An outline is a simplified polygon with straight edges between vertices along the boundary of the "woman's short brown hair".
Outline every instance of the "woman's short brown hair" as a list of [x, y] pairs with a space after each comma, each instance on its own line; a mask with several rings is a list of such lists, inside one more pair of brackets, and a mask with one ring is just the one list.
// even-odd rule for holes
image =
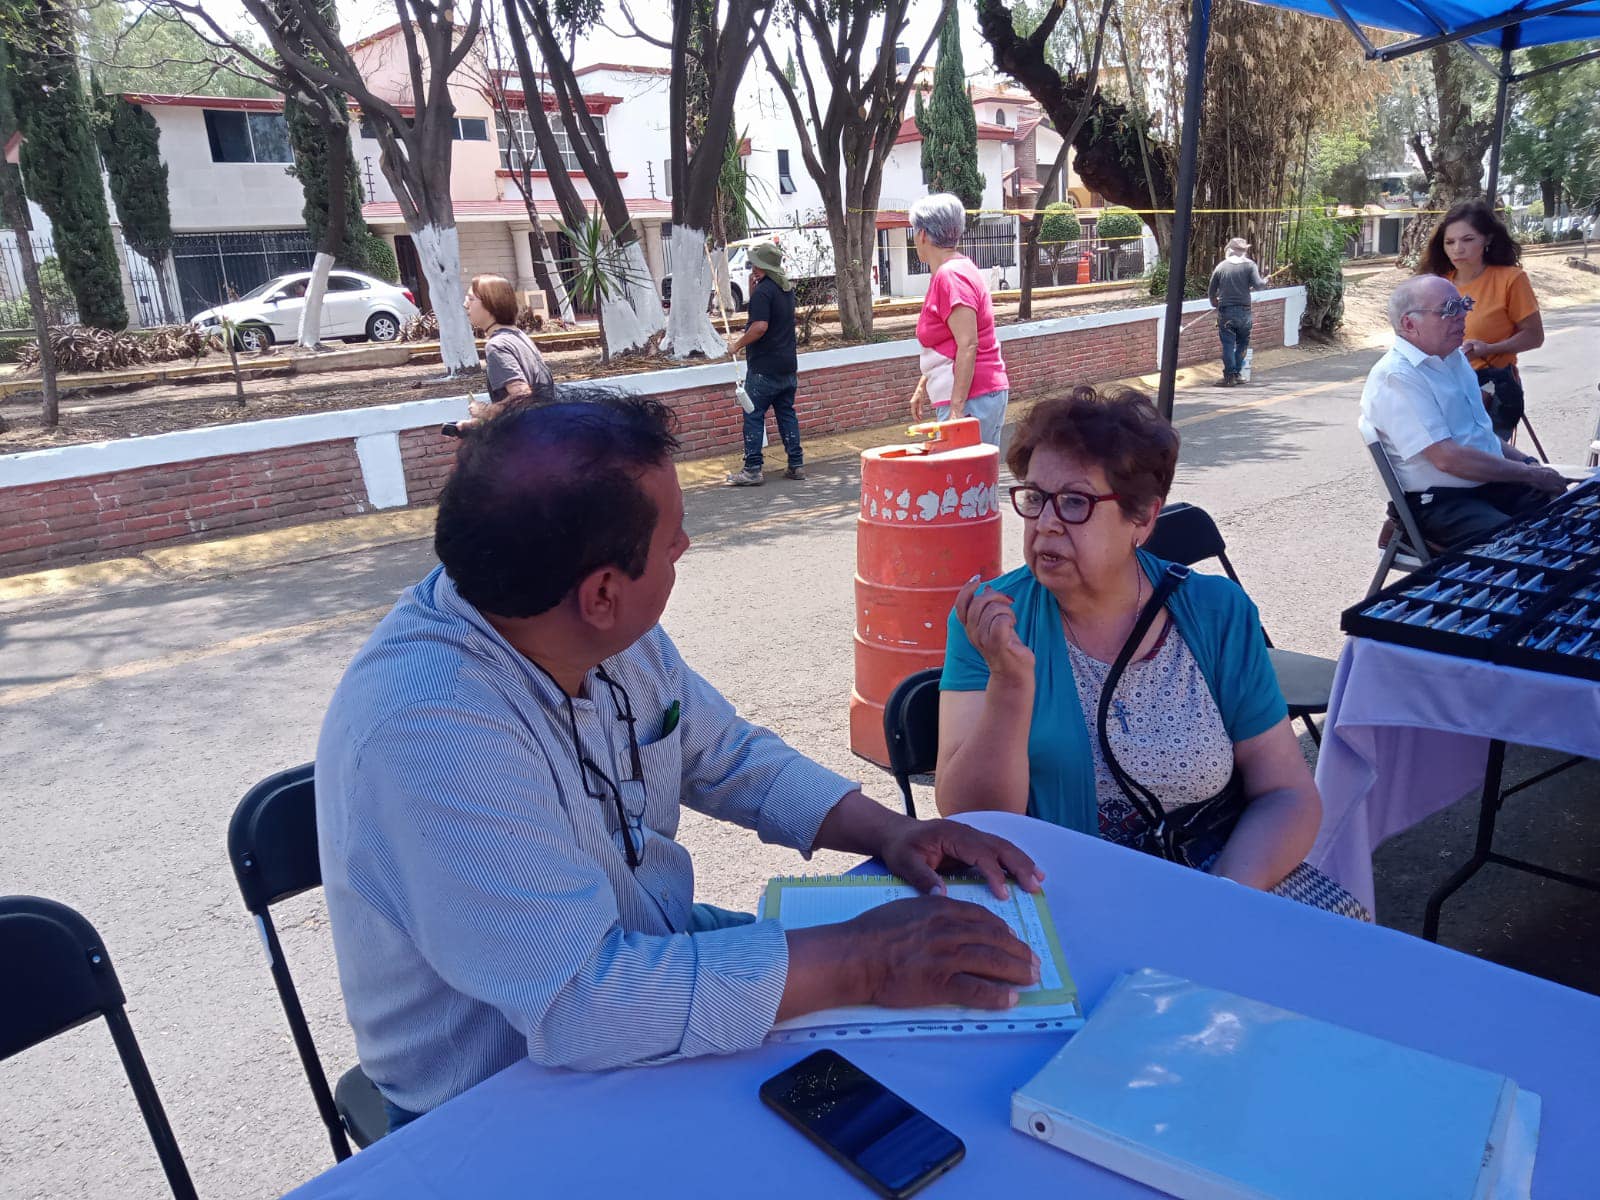
[[1102, 467], [1111, 490], [1119, 496], [1119, 507], [1132, 519], [1143, 520], [1155, 502], [1166, 499], [1174, 478], [1181, 439], [1171, 423], [1159, 414], [1149, 397], [1133, 389], [1119, 388], [1103, 393], [1090, 386], [1078, 386], [1066, 397], [1041, 401], [1029, 411], [1015, 431], [1007, 456], [1007, 465], [1018, 481], [1026, 478], [1032, 454], [1041, 447], [1055, 450], [1084, 464]]
[[498, 325], [515, 325], [519, 307], [517, 297], [510, 281], [504, 277], [493, 274], [479, 274], [473, 278], [470, 288]]

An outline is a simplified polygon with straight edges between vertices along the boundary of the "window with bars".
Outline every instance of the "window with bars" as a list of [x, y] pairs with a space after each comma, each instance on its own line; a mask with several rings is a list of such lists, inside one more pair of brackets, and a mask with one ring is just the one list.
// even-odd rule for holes
[[[496, 115], [496, 127], [500, 150], [501, 169], [520, 172], [525, 166], [534, 171], [545, 170], [532, 129], [525, 112], [520, 110], [511, 113], [512, 125], [508, 130], [503, 115]], [[552, 116], [551, 124], [554, 137], [563, 165], [570, 171], [580, 171], [581, 167], [567, 131], [559, 118]], [[603, 146], [608, 144], [604, 117], [592, 116]]]

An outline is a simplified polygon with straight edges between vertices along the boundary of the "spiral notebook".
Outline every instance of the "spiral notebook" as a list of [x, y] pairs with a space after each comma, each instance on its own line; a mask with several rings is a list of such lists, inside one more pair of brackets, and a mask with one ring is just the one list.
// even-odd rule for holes
[[[1043, 892], [1030, 894], [1013, 885], [1006, 899], [996, 898], [982, 880], [946, 879], [948, 896], [978, 904], [1001, 918], [1040, 957], [1040, 983], [1022, 991], [1017, 1006], [1007, 1010], [970, 1009], [953, 1006], [900, 1009], [866, 1006], [844, 1007], [805, 1014], [774, 1025], [769, 1041], [800, 1042], [870, 1037], [1016, 1033], [1077, 1030], [1084, 1023], [1077, 988], [1067, 964]], [[760, 915], [793, 930], [846, 921], [883, 904], [921, 894], [912, 886], [893, 876], [850, 875], [840, 876], [776, 878], [767, 885], [760, 907]]]

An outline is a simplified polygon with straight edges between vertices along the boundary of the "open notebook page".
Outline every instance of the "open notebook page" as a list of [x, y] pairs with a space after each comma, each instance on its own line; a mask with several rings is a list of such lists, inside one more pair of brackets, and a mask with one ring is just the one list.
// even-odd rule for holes
[[[1043, 893], [1030, 894], [1013, 885], [1007, 898], [997, 898], [982, 881], [946, 880], [947, 895], [955, 899], [976, 903], [1000, 917], [1040, 958], [1040, 984], [1022, 990], [1017, 1007], [1007, 1010], [967, 1009], [949, 1005], [906, 1010], [864, 1006], [823, 1010], [779, 1023], [774, 1029], [774, 1038], [803, 1041], [810, 1038], [949, 1033], [1034, 1032], [1045, 1029], [1076, 1030], [1082, 1023], [1082, 1009]], [[890, 875], [774, 879], [768, 886], [761, 905], [762, 916], [794, 929], [843, 922], [885, 903], [919, 895], [915, 888]]]

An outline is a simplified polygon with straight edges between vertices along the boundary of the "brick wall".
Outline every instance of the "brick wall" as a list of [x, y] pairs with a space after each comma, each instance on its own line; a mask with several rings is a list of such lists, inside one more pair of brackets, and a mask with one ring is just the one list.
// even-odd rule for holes
[[138, 471], [82, 477], [45, 484], [0, 490], [0, 508], [7, 514], [0, 526], [0, 571], [12, 572], [86, 558], [106, 557], [175, 541], [310, 518], [349, 515], [370, 510], [352, 441], [332, 441], [259, 453], [209, 458]]
[[[393, 504], [373, 479], [387, 469], [405, 481], [403, 502], [417, 506], [435, 501], [453, 464], [458, 443], [437, 433], [444, 404], [465, 408], [461, 399], [284, 419], [135, 441], [0, 457], [0, 574], [134, 552], [161, 544], [373, 510], [368, 488], [384, 504]], [[1063, 393], [1073, 386], [1156, 371], [1158, 322], [1147, 309], [1114, 324], [1095, 316], [1002, 340], [1013, 400], [1026, 401]], [[900, 344], [803, 356], [796, 412], [807, 436], [874, 427], [905, 419], [918, 375], [917, 359]], [[614, 386], [651, 391], [678, 414], [684, 457], [738, 452], [742, 430], [731, 382], [702, 383], [670, 390], [674, 376], [645, 374], [608, 380]], [[1219, 353], [1213, 317], [1191, 313], [1180, 341], [1180, 363], [1214, 360]], [[1256, 302], [1254, 346], [1282, 345], [1285, 300]], [[85, 464], [83, 475], [61, 465], [32, 473], [47, 480], [5, 487], [5, 466], [53, 455]], [[296, 444], [238, 453], [217, 453], [253, 436], [260, 445], [266, 425], [280, 427], [273, 436]], [[105, 455], [134, 449], [133, 466], [117, 472], [104, 469]], [[206, 449], [154, 452], [201, 433]], [[705, 367], [683, 373], [689, 380], [725, 375], [727, 368]]]
[[437, 425], [403, 431], [400, 435], [401, 455], [409, 500], [412, 505], [431, 503], [436, 500], [453, 465], [459, 442], [439, 434]]

